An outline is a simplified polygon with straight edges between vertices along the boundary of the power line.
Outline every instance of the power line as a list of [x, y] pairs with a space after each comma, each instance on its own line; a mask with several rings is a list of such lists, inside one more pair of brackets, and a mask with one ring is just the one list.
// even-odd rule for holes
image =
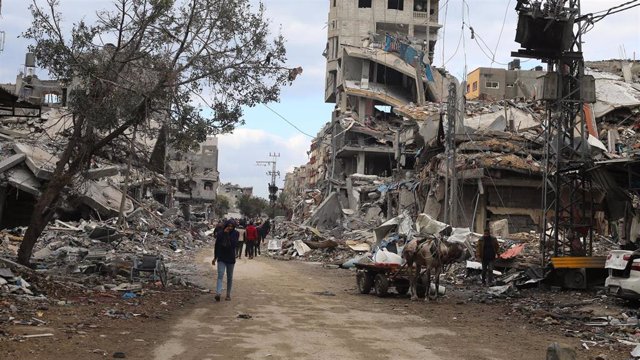
[[498, 49], [501, 39], [506, 21], [507, 15], [510, 7], [511, 1], [512, 0], [509, 0], [505, 9], [505, 11], [501, 28], [497, 41], [493, 54], [492, 53], [493, 57], [491, 65], [495, 62], [495, 54], [497, 53]]
[[275, 114], [295, 129], [302, 134], [307, 136], [311, 138], [315, 138], [316, 137], [305, 132], [299, 128], [294, 124], [279, 113], [265, 104], [263, 104], [264, 106]]

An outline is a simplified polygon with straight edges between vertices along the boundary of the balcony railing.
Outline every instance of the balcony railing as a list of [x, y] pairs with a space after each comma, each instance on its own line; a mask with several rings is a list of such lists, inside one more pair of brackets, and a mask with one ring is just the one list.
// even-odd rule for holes
[[427, 20], [427, 18], [429, 22], [432, 22], [437, 23], [437, 15], [435, 14], [429, 15], [429, 13], [422, 11], [414, 11], [413, 13], [413, 17], [416, 19], [423, 19]]

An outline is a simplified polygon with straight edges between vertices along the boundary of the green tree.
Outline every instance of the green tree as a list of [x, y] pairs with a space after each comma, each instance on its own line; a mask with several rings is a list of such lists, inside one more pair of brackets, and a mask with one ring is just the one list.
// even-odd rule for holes
[[219, 217], [223, 217], [227, 213], [230, 208], [230, 204], [229, 200], [226, 196], [222, 195], [217, 195], [214, 204], [214, 208], [215, 216]]
[[239, 210], [242, 215], [248, 218], [252, 218], [260, 216], [269, 206], [267, 200], [257, 197], [243, 195], [238, 199], [237, 206]]
[[278, 101], [281, 88], [291, 82], [299, 72], [285, 67], [286, 53], [282, 36], [271, 36], [262, 3], [255, 6], [248, 0], [115, 0], [112, 9], [100, 11], [95, 25], [80, 21], [74, 24], [69, 33], [63, 31], [58, 0], [34, 0], [30, 8], [34, 20], [23, 36], [34, 41], [29, 50], [35, 53], [39, 66], [49, 71], [51, 77], [67, 84], [69, 89], [68, 108], [71, 117], [68, 142], [60, 156], [53, 175], [37, 202], [18, 254], [18, 262], [28, 264], [38, 237], [53, 215], [63, 190], [82, 171], [88, 168], [92, 158], [100, 149], [133, 134], [158, 131], [147, 126], [153, 118], [168, 130], [173, 147], [186, 148], [205, 140], [206, 135], [231, 131], [235, 125], [242, 122], [242, 107], [250, 107], [261, 103]]

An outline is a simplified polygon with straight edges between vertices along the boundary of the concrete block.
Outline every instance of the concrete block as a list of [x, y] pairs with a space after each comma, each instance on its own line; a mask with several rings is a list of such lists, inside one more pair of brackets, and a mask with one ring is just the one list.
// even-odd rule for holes
[[2, 173], [7, 170], [10, 169], [24, 161], [26, 159], [26, 155], [22, 154], [16, 154], [10, 157], [0, 161], [0, 173]]

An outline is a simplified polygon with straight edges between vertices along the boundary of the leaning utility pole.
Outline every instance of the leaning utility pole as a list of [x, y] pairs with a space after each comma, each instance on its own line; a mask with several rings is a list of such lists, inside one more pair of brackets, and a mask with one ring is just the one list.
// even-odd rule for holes
[[[583, 107], [584, 102], [595, 102], [595, 82], [592, 76], [585, 76], [582, 48], [582, 36], [587, 25], [580, 13], [580, 0], [552, 0], [531, 2], [527, 0], [518, 0], [516, 8], [519, 17], [516, 40], [523, 47], [516, 52], [512, 52], [512, 56], [539, 59], [547, 64], [548, 73], [544, 79], [542, 99], [547, 102], [547, 116], [543, 124], [546, 140], [543, 170], [542, 223], [541, 247], [542, 263], [546, 265], [549, 259], [549, 249], [552, 245], [554, 256], [574, 255], [577, 239], [588, 256], [592, 254], [592, 237], [593, 201], [591, 197], [591, 180], [588, 171], [592, 162], [589, 152]], [[552, 227], [552, 232], [548, 234], [548, 227]]]
[[277, 158], [280, 157], [280, 153], [270, 153], [269, 156], [273, 159], [269, 161], [256, 161], [256, 165], [261, 166], [270, 166], [272, 167], [271, 171], [266, 172], [267, 175], [271, 176], [271, 181], [268, 185], [270, 205], [274, 208], [277, 197], [278, 188], [276, 184], [276, 177], [280, 177], [280, 173], [277, 169]]

